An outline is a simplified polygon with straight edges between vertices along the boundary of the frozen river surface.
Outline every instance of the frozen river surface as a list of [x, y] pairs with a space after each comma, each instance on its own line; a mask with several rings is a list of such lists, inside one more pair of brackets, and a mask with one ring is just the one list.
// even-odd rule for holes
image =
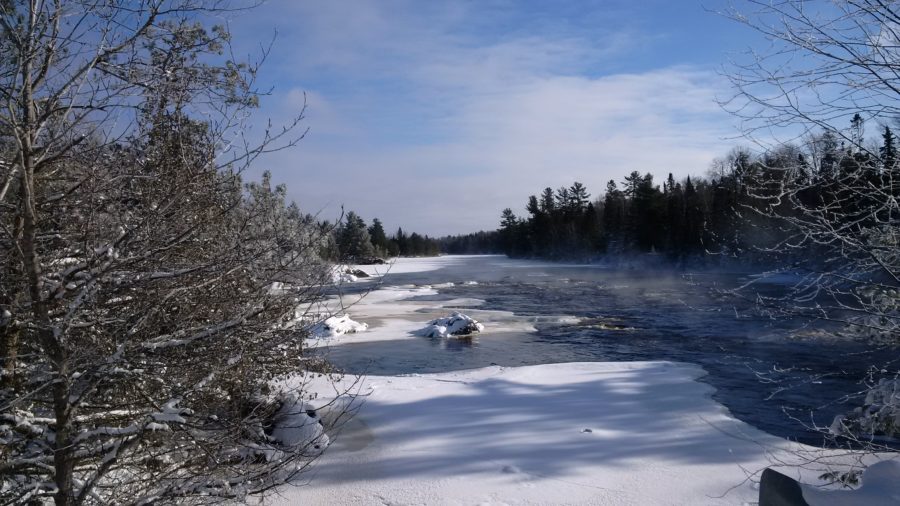
[[[897, 351], [831, 338], [815, 322], [772, 320], [756, 314], [751, 304], [723, 295], [724, 291], [746, 281], [746, 274], [704, 271], [640, 270], [513, 260], [495, 256], [443, 257], [432, 271], [390, 273], [382, 282], [384, 286], [431, 285], [438, 293], [412, 299], [427, 304], [455, 300], [449, 307], [502, 316], [497, 321], [516, 322], [520, 325], [488, 325], [484, 333], [472, 340], [424, 338], [351, 342], [328, 349], [331, 362], [349, 372], [376, 375], [443, 372], [484, 367], [489, 365], [512, 366], [595, 361], [673, 361], [699, 364], [709, 374], [700, 379], [716, 388], [715, 399], [728, 408], [735, 417], [771, 434], [810, 444], [822, 444], [822, 435], [804, 426], [814, 423], [827, 426], [835, 415], [853, 406], [846, 398], [864, 389], [861, 383], [871, 365], [888, 363]], [[776, 283], [760, 283], [759, 290], [773, 292], [784, 289]], [[350, 285], [351, 291], [372, 289], [372, 283]], [[423, 323], [432, 313], [422, 312]]]

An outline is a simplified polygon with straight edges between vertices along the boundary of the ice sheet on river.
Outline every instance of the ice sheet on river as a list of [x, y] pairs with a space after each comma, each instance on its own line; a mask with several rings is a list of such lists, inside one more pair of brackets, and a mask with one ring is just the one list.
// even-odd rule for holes
[[[360, 391], [367, 396], [356, 416], [347, 426], [299, 488], [284, 487], [272, 504], [586, 504], [609, 505], [686, 504], [694, 505], [756, 503], [758, 491], [750, 478], [777, 459], [794, 459], [787, 451], [809, 449], [763, 433], [737, 420], [709, 396], [713, 388], [695, 380], [705, 373], [698, 366], [666, 362], [634, 362], [626, 363], [569, 363], [509, 368], [495, 367], [438, 374], [364, 378]], [[781, 471], [815, 484], [825, 465], [820, 462], [806, 471], [788, 468]], [[328, 385], [321, 385], [321, 396], [335, 391]]]

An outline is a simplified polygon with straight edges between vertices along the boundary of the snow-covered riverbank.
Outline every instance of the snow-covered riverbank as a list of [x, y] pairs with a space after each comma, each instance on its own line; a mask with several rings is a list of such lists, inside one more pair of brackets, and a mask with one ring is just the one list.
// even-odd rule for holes
[[[706, 373], [697, 365], [662, 362], [580, 362], [519, 367], [495, 367], [427, 375], [369, 376], [355, 386], [364, 400], [354, 418], [345, 425], [323, 457], [292, 487], [280, 488], [273, 504], [672, 504], [749, 504], [758, 501], [757, 474], [777, 461], [794, 463], [803, 455], [822, 457], [822, 451], [776, 438], [735, 419], [724, 407], [711, 398], [713, 387], [696, 380]], [[323, 341], [333, 344], [378, 340], [429, 339], [414, 334], [429, 319], [463, 303], [407, 300], [413, 296], [434, 294], [440, 285], [391, 287], [389, 277], [384, 286], [353, 302], [349, 310], [354, 320], [369, 324], [368, 330]], [[492, 332], [528, 327], [528, 320], [509, 313], [472, 310], [465, 310], [486, 325], [482, 339], [490, 339]], [[460, 262], [458, 257], [399, 260], [394, 270], [440, 268], [444, 262]], [[814, 484], [827, 468], [825, 460], [807, 468], [787, 467], [782, 472]], [[312, 381], [323, 403], [336, 391], [333, 385]]]
[[[514, 368], [496, 367], [442, 374], [366, 378], [359, 391], [366, 397], [361, 409], [298, 487], [282, 489], [276, 504], [597, 504], [621, 505], [686, 504], [738, 504], [755, 502], [759, 490], [746, 476], [772, 464], [774, 459], [794, 459], [787, 451], [804, 448], [761, 432], [737, 420], [710, 398], [711, 387], [694, 380], [705, 373], [697, 366], [663, 362], [567, 363]], [[810, 471], [803, 478], [814, 483], [817, 471]]]

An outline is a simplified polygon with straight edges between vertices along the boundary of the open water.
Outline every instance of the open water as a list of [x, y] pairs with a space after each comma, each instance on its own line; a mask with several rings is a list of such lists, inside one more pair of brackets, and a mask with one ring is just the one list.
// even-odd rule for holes
[[[478, 309], [509, 311], [533, 320], [538, 332], [486, 332], [471, 340], [425, 338], [341, 345], [329, 349], [330, 362], [349, 372], [382, 375], [439, 372], [497, 365], [514, 366], [579, 361], [630, 361], [665, 360], [700, 364], [709, 374], [700, 379], [716, 388], [714, 398], [740, 419], [771, 434], [810, 444], [823, 444], [823, 435], [810, 426], [828, 426], [835, 415], [856, 406], [871, 366], [896, 365], [899, 350], [832, 337], [840, 329], [826, 328], [820, 323], [801, 320], [771, 319], [758, 313], [751, 302], [728, 296], [728, 290], [747, 281], [747, 273], [653, 269], [621, 269], [590, 265], [571, 265], [508, 259], [496, 256], [455, 257], [445, 268], [426, 272], [388, 275], [385, 285], [429, 285], [453, 283], [427, 299], [475, 298], [485, 301]], [[779, 283], [759, 283], [755, 289], [772, 294], [785, 289]], [[578, 317], [560, 322], [560, 314]]]

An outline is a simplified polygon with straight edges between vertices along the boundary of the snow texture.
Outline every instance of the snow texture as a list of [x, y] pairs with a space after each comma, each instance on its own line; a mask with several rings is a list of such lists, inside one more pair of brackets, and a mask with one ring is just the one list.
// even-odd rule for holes
[[334, 268], [332, 276], [333, 276], [333, 281], [335, 284], [339, 284], [356, 282], [358, 279], [358, 277], [348, 272], [346, 266], [338, 266]]
[[316, 338], [332, 338], [350, 333], [365, 332], [369, 326], [365, 323], [360, 323], [351, 319], [349, 314], [345, 314], [340, 316], [333, 316], [328, 318], [324, 321], [310, 327], [310, 336]]
[[[733, 418], [727, 410], [710, 398], [714, 388], [695, 380], [705, 374], [699, 366], [664, 362], [635, 362], [627, 363], [568, 363], [509, 368], [497, 367], [437, 374], [363, 378], [359, 387], [366, 400], [316, 466], [315, 476], [301, 488], [284, 487], [273, 504], [457, 504], [730, 505], [758, 502], [758, 489], [745, 473], [766, 469], [776, 460], [791, 464], [794, 450], [811, 448], [770, 436]], [[798, 470], [792, 467], [786, 471], [815, 484], [822, 469]], [[313, 382], [312, 387], [323, 403], [335, 386]]]
[[848, 490], [826, 491], [816, 487], [801, 484], [801, 489], [805, 500], [812, 506], [856, 506], [860, 505], [875, 506], [888, 506], [900, 504], [900, 461], [894, 460], [887, 460], [870, 465], [860, 476], [861, 485], [858, 489]]
[[330, 443], [330, 438], [325, 432], [317, 411], [310, 405], [295, 397], [284, 398], [282, 405], [274, 419], [274, 427], [271, 434], [271, 439], [278, 445], [285, 447], [304, 447], [306, 452], [311, 455], [320, 454]]
[[[570, 315], [524, 316], [505, 311], [475, 309], [485, 301], [472, 298], [461, 298], [446, 300], [409, 300], [417, 297], [439, 295], [440, 288], [453, 285], [449, 283], [430, 285], [388, 285], [392, 274], [436, 270], [466, 261], [466, 257], [452, 256], [424, 258], [400, 258], [393, 260], [392, 265], [361, 265], [356, 267], [367, 272], [374, 278], [381, 276], [381, 288], [361, 294], [346, 294], [330, 297], [319, 311], [324, 314], [341, 315], [351, 307], [357, 320], [369, 323], [366, 332], [347, 333], [319, 341], [322, 345], [335, 346], [352, 343], [401, 340], [418, 338], [422, 329], [422, 315], [433, 319], [446, 316], [451, 311], [465, 306], [465, 313], [490, 328], [492, 336], [502, 333], [536, 333], [535, 324], [576, 323], [581, 319]], [[306, 308], [301, 308], [296, 317], [286, 325], [310, 326], [313, 320], [306, 315]], [[311, 341], [309, 345], [316, 346], [317, 341]], [[471, 284], [475, 281], [468, 281], [463, 284]]]
[[418, 334], [425, 337], [439, 337], [444, 338], [454, 336], [466, 336], [478, 333], [484, 330], [484, 325], [467, 315], [457, 312], [453, 312], [450, 316], [435, 319], [429, 322], [428, 326], [418, 331]]

